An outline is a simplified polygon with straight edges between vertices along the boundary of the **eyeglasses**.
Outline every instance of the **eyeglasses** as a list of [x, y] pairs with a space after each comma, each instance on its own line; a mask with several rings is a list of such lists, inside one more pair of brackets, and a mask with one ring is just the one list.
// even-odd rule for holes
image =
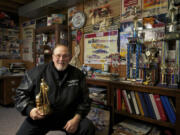
[[62, 55], [60, 54], [55, 54], [57, 55], [53, 54], [53, 57], [54, 55], [56, 59], [61, 59], [59, 58], [66, 59], [70, 56], [67, 54]]

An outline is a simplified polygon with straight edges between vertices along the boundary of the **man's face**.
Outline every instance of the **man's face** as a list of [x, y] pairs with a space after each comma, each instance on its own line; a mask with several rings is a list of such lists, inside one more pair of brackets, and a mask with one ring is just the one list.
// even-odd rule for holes
[[52, 57], [55, 67], [58, 71], [62, 71], [66, 69], [70, 61], [70, 55], [67, 47], [63, 46], [59, 46], [56, 48], [55, 49], [53, 53]]

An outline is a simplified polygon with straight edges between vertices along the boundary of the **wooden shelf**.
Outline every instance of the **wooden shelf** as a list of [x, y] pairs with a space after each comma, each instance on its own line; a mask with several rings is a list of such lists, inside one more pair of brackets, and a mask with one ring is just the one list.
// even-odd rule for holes
[[99, 80], [88, 78], [87, 79], [87, 84], [89, 85], [102, 86], [107, 88], [107, 105], [110, 106], [111, 106], [111, 98], [110, 89], [110, 85], [109, 81], [103, 80]]
[[169, 122], [163, 121], [152, 119], [148, 117], [140, 116], [141, 115], [130, 114], [126, 112], [120, 111], [122, 112], [116, 111], [115, 112], [115, 113], [125, 116], [127, 116], [131, 118], [140, 120], [150, 123], [160, 126], [166, 127], [174, 129], [176, 128], [174, 124], [172, 124]]
[[[148, 86], [135, 84], [122, 82], [116, 81], [112, 81], [102, 80], [87, 78], [87, 84], [92, 84], [96, 85], [105, 86], [108, 88], [108, 94], [107, 96], [110, 101], [109, 100], [109, 105], [110, 105], [112, 109], [112, 113], [111, 117], [112, 121], [112, 125], [116, 124], [115, 123], [115, 119], [119, 114], [120, 116], [118, 117], [125, 117], [125, 116], [130, 118], [135, 119], [149, 123], [155, 125], [160, 126], [165, 128], [169, 128], [173, 130], [176, 134], [176, 135], [180, 135], [180, 128], [178, 127], [180, 124], [180, 89], [170, 88], [161, 87], [155, 86]], [[116, 91], [117, 89], [141, 92], [145, 92], [149, 93], [162, 95], [170, 97], [174, 99], [175, 100], [176, 116], [176, 120], [175, 124], [170, 123], [169, 121], [165, 121], [153, 119], [149, 117], [145, 117], [140, 115], [132, 114], [122, 111], [117, 111], [115, 107], [115, 97]]]
[[59, 29], [63, 30], [67, 30], [67, 26], [65, 25], [57, 24], [53, 24], [55, 25], [47, 26], [45, 28], [45, 26], [37, 28], [35, 32], [37, 33], [35, 34], [49, 33], [54, 32]]
[[[35, 30], [35, 34], [36, 36], [42, 34], [46, 34], [48, 38], [47, 37], [48, 41], [46, 42], [49, 42], [52, 33], [53, 35], [54, 33], [55, 44], [60, 43], [61, 43], [61, 40], [67, 40], [67, 43], [69, 39], [61, 39], [60, 36], [60, 32], [65, 32], [65, 33], [67, 32], [68, 34], [68, 27], [66, 25], [58, 24], [54, 24], [50, 26], [46, 26], [40, 27]], [[35, 42], [35, 45], [34, 50], [35, 54], [36, 54], [34, 59], [36, 59], [33, 61], [37, 62], [34, 64], [37, 64], [42, 63], [38, 61], [38, 59], [42, 59], [38, 56], [39, 54], [44, 55], [44, 60], [44, 61], [42, 62], [47, 63], [52, 60], [50, 59], [52, 58], [51, 55], [52, 52], [49, 52], [51, 53], [47, 55], [45, 54], [44, 54], [44, 50], [48, 49], [46, 48], [49, 47], [48, 51], [49, 50], [52, 51], [53, 47], [54, 46], [48, 47], [50, 46], [41, 46], [40, 51], [41, 49], [42, 53], [39, 53], [36, 46], [39, 45], [39, 46], [41, 45], [36, 43], [38, 42]]]

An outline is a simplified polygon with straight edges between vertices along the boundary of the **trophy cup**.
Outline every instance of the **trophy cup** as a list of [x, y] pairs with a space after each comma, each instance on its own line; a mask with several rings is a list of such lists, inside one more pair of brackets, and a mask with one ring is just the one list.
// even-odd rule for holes
[[[133, 32], [133, 37], [129, 37], [128, 40], [129, 42], [127, 48], [127, 79], [129, 79], [133, 81], [139, 78], [139, 58], [141, 53], [142, 47], [138, 39], [137, 22], [138, 24], [137, 6], [136, 8], [135, 6], [134, 11], [135, 16], [133, 20], [134, 25]], [[133, 58], [135, 55], [135, 60], [133, 60]]]
[[[174, 6], [174, 0], [171, 0], [170, 2], [169, 11], [168, 13], [171, 21], [168, 26], [168, 31], [165, 35], [164, 42], [163, 40], [162, 52], [161, 69], [161, 84], [165, 84], [167, 83], [169, 87], [177, 87], [178, 85], [179, 75], [179, 63], [180, 63], [178, 59], [179, 58], [180, 48], [179, 50], [180, 44], [179, 44], [180, 39], [180, 35], [178, 31], [176, 29], [176, 25], [177, 23], [175, 19], [175, 16], [177, 12], [177, 7]], [[174, 46], [172, 45], [176, 46], [173, 48], [176, 48], [175, 57], [175, 63], [170, 63], [172, 66], [172, 64], [175, 65], [173, 69], [173, 73], [170, 73], [170, 76], [167, 76], [168, 74], [167, 70], [168, 72], [169, 67], [165, 66], [167, 65], [167, 61], [165, 61], [166, 56], [168, 52], [168, 50], [167, 50], [169, 46]], [[171, 42], [169, 42], [173, 40], [174, 42], [175, 40], [175, 45]], [[168, 80], [170, 81], [167, 81]]]
[[48, 98], [47, 93], [49, 89], [49, 86], [45, 83], [44, 79], [41, 79], [40, 87], [40, 91], [36, 96], [36, 107], [39, 109], [42, 114], [42, 115], [46, 115], [50, 113], [51, 111], [49, 102]]

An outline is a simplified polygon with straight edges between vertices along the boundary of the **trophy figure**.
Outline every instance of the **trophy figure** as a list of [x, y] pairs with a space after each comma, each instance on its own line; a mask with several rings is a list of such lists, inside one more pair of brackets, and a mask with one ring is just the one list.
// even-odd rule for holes
[[40, 91], [36, 96], [36, 106], [40, 111], [42, 114], [42, 115], [46, 115], [50, 113], [50, 111], [51, 111], [49, 102], [48, 98], [47, 93], [49, 89], [48, 85], [45, 83], [44, 79], [41, 79], [40, 87]]
[[171, 21], [168, 26], [168, 33], [165, 34], [165, 40], [179, 39], [180, 37], [180, 36], [176, 29], [176, 25], [177, 23], [175, 19], [175, 15], [177, 14], [177, 7], [174, 6], [174, 0], [171, 0], [170, 3], [168, 15], [169, 15]]
[[162, 63], [161, 68], [161, 74], [160, 81], [162, 86], [166, 86], [167, 84], [167, 71], [166, 70], [167, 68], [164, 63], [163, 65]]
[[161, 59], [161, 63], [160, 67], [161, 71], [160, 76], [160, 85], [162, 86], [166, 86], [167, 84], [167, 68], [166, 63], [167, 65], [166, 61], [167, 53], [167, 42], [165, 41], [163, 41], [162, 48]]
[[177, 11], [177, 9], [174, 5], [174, 0], [171, 0], [170, 3], [169, 9], [169, 13], [168, 13], [171, 19], [171, 22], [169, 26], [169, 32], [175, 32], [176, 30], [175, 24], [176, 25], [175, 19], [175, 15]]

